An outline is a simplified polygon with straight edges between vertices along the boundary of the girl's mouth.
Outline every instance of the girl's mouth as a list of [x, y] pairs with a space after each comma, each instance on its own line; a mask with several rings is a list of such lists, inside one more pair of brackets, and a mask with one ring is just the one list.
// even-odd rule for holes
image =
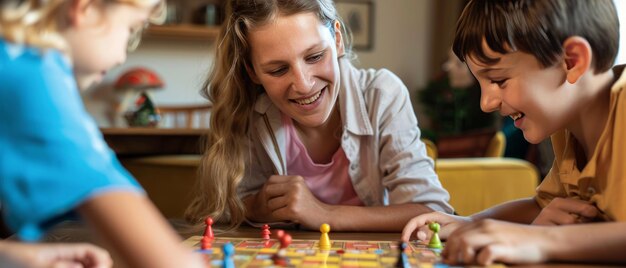
[[298, 99], [292, 99], [291, 101], [296, 103], [300, 105], [310, 105], [314, 103], [318, 100], [320, 99], [320, 97], [325, 90], [328, 88], [326, 87], [324, 87], [324, 88], [315, 94], [309, 97]]

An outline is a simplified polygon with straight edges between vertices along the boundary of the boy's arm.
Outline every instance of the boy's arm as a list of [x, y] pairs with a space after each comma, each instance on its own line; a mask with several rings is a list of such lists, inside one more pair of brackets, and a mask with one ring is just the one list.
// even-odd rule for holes
[[501, 204], [482, 211], [470, 216], [473, 220], [488, 219], [493, 219], [506, 221], [527, 224], [533, 223], [533, 221], [541, 211], [541, 207], [537, 203], [533, 197], [520, 199]]
[[203, 267], [201, 261], [189, 250], [185, 249], [179, 238], [150, 201], [144, 196], [132, 192], [112, 191], [95, 196], [79, 206], [78, 211], [99, 236], [105, 244], [115, 255], [120, 256], [128, 267]]
[[[612, 222], [610, 223], [580, 224], [554, 227], [546, 227], [552, 230], [547, 233], [548, 241], [552, 241], [548, 250], [550, 260], [557, 261], [588, 262], [599, 263], [622, 263], [626, 262], [626, 254], [624, 254], [624, 248], [626, 248], [626, 222]], [[597, 246], [599, 242], [604, 246]]]

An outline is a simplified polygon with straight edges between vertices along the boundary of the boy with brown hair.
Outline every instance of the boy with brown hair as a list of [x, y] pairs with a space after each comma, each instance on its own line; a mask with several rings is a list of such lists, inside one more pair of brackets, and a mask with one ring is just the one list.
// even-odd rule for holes
[[499, 205], [468, 217], [453, 216], [435, 212], [415, 217], [405, 227], [402, 238], [406, 241], [417, 228], [419, 238], [427, 237], [426, 224], [434, 221], [442, 224], [441, 238], [447, 238], [447, 246], [443, 253], [444, 260], [449, 263], [470, 263], [489, 264], [497, 261], [509, 263], [527, 263], [551, 261], [626, 262], [623, 250], [626, 246], [626, 168], [623, 163], [626, 159], [626, 103], [626, 75], [622, 75], [623, 66], [612, 67], [618, 48], [619, 25], [615, 7], [611, 0], [584, 1], [566, 0], [477, 0], [469, 2], [458, 21], [454, 47], [455, 54], [467, 64], [481, 86], [481, 109], [486, 112], [499, 111], [502, 116], [510, 116], [529, 142], [538, 143], [551, 135], [556, 159], [549, 173], [538, 188], [536, 196]]

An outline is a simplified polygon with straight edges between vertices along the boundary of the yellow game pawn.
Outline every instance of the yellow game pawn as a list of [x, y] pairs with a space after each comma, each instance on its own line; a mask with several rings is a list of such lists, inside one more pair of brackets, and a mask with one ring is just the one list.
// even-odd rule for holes
[[328, 233], [330, 232], [330, 226], [327, 224], [325, 223], [320, 226], [320, 232], [322, 233], [319, 242], [319, 248], [322, 250], [330, 250], [331, 246], [331, 241], [330, 241]]
[[431, 222], [429, 225], [429, 229], [434, 232], [429, 242], [428, 247], [432, 249], [441, 249], [444, 247], [443, 246], [438, 235], [439, 229], [440, 231], [440, 226], [439, 224], [435, 222]]

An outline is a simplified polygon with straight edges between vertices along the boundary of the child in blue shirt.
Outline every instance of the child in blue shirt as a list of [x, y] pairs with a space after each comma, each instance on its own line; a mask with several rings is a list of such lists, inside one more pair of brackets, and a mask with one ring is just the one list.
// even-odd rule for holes
[[0, 24], [0, 200], [3, 208], [2, 217], [8, 227], [23, 241], [36, 241], [51, 226], [75, 212], [81, 215], [109, 248], [131, 267], [193, 267], [200, 263], [183, 247], [175, 233], [150, 202], [137, 182], [122, 167], [104, 141], [95, 123], [86, 112], [79, 96], [79, 89], [100, 81], [107, 70], [125, 61], [128, 47], [134, 42], [143, 26], [155, 15], [161, 14], [163, 3], [159, 0], [72, 0], [28, 1], [9, 0], [3, 2]]

